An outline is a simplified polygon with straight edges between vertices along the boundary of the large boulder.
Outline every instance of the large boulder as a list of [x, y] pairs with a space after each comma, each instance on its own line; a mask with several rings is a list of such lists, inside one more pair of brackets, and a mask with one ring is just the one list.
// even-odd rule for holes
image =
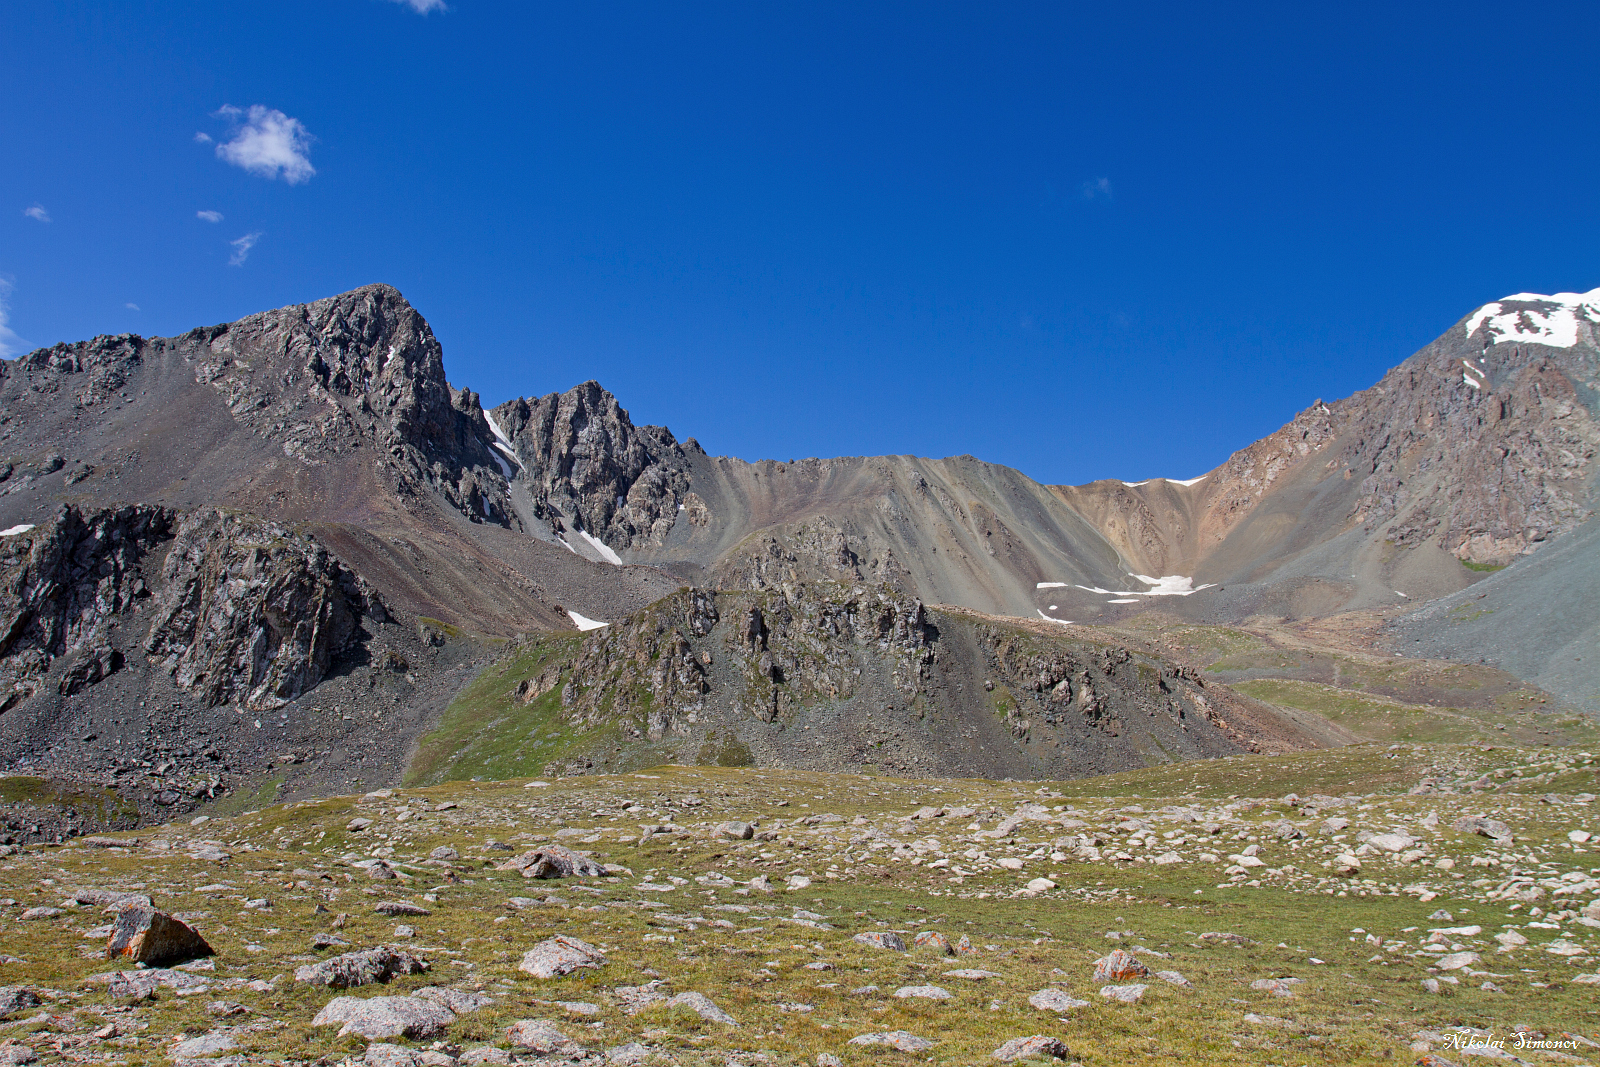
[[603, 867], [591, 858], [558, 844], [549, 844], [533, 850], [499, 865], [498, 870], [518, 870], [527, 878], [599, 877], [605, 873]]
[[118, 912], [105, 952], [105, 959], [122, 958], [130, 962], [156, 966], [214, 955], [214, 951], [201, 935], [186, 923], [154, 908], [133, 905]]
[[1094, 981], [1099, 985], [1128, 981], [1149, 975], [1148, 968], [1133, 955], [1119, 948], [1096, 962]]
[[432, 1037], [443, 1031], [456, 1017], [449, 1008], [415, 997], [382, 996], [364, 999], [342, 995], [331, 1000], [312, 1020], [312, 1026], [343, 1025], [338, 1036], [354, 1033], [372, 1040], [399, 1037], [419, 1040]]
[[852, 940], [868, 946], [902, 952], [908, 951], [905, 944], [899, 935], [891, 931], [869, 931], [854, 935]]
[[387, 946], [378, 946], [371, 949], [347, 953], [298, 968], [295, 974], [295, 982], [341, 989], [357, 987], [379, 982], [386, 982], [395, 976], [421, 973], [429, 967], [426, 961], [409, 953]]
[[525, 953], [519, 967], [521, 971], [539, 978], [550, 978], [568, 975], [582, 968], [598, 968], [606, 962], [605, 954], [602, 950], [579, 939], [558, 935], [537, 944]]
[[542, 1020], [524, 1019], [514, 1023], [507, 1029], [507, 1039], [514, 1047], [530, 1051], [542, 1056], [570, 1054], [580, 1052], [579, 1046], [553, 1025]]

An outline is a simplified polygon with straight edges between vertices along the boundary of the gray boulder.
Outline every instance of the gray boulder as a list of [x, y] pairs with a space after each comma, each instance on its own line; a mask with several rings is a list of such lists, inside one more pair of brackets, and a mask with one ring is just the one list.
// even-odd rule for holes
[[337, 1037], [353, 1033], [373, 1040], [398, 1037], [418, 1040], [432, 1037], [442, 1032], [456, 1017], [449, 1009], [429, 1001], [413, 997], [380, 996], [366, 999], [342, 996], [331, 1000], [312, 1020], [312, 1026], [342, 1025]]
[[899, 935], [891, 931], [869, 931], [854, 935], [852, 941], [873, 947], [901, 952], [907, 951], [905, 943]]
[[1065, 1058], [1071, 1055], [1070, 1049], [1059, 1039], [1045, 1035], [1035, 1035], [1030, 1037], [1018, 1038], [1008, 1041], [993, 1053], [993, 1058], [1002, 1062], [1012, 1062], [1020, 1059], [1033, 1058]]
[[41, 999], [35, 991], [27, 987], [15, 986], [0, 987], [0, 1018], [31, 1008], [35, 1008], [41, 1006]]
[[341, 989], [352, 988], [390, 980], [395, 976], [421, 973], [429, 967], [426, 961], [409, 953], [387, 946], [378, 946], [371, 949], [344, 954], [297, 968], [295, 975], [295, 982]]
[[537, 944], [525, 953], [518, 969], [537, 978], [550, 978], [568, 975], [582, 968], [597, 969], [606, 962], [605, 953], [594, 946], [575, 938], [558, 935]]
[[683, 1007], [693, 1011], [704, 1020], [734, 1027], [739, 1026], [734, 1018], [701, 993], [692, 991], [674, 995], [666, 1001], [667, 1007]]

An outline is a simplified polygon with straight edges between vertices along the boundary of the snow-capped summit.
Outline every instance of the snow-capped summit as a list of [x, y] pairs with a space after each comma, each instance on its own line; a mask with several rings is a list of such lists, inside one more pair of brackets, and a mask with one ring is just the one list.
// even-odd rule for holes
[[1468, 320], [1466, 332], [1469, 337], [1484, 328], [1487, 343], [1524, 342], [1566, 348], [1574, 346], [1578, 342], [1579, 322], [1600, 326], [1600, 287], [1585, 293], [1560, 293], [1549, 295], [1525, 293], [1509, 296], [1479, 308]]

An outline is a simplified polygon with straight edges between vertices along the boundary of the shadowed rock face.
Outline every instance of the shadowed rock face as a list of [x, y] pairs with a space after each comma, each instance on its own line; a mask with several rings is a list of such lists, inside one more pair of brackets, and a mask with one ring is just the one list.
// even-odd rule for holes
[[[1107, 642], [1102, 635], [948, 609], [931, 610], [890, 588], [790, 582], [783, 590], [726, 592], [687, 589], [588, 637], [563, 660], [540, 663], [540, 675], [559, 684], [559, 714], [596, 745], [543, 768], [546, 774], [622, 770], [662, 763], [722, 763], [908, 775], [1059, 778], [1129, 769], [1177, 759], [1313, 747], [1318, 742], [1272, 712], [1143, 650]], [[628, 747], [612, 749], [617, 735]]]
[[276, 708], [312, 689], [327, 673], [335, 656], [358, 638], [363, 615], [385, 623], [389, 616], [380, 599], [359, 577], [316, 542], [275, 525], [207, 509], [184, 520], [166, 557], [145, 651], [184, 688], [199, 690], [207, 707], [235, 700], [247, 708]]

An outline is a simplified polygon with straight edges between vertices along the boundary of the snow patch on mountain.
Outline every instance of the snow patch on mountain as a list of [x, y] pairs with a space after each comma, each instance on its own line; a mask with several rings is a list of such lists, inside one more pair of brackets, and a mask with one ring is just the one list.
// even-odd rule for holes
[[1600, 287], [1585, 293], [1559, 293], [1551, 295], [1524, 293], [1507, 297], [1479, 308], [1468, 320], [1466, 331], [1469, 338], [1483, 328], [1490, 343], [1521, 342], [1542, 344], [1553, 347], [1570, 348], [1578, 342], [1579, 323], [1600, 324]]
[[585, 530], [577, 530], [578, 534], [607, 562], [620, 566], [623, 562], [615, 551], [601, 540]]
[[566, 612], [580, 631], [587, 631], [605, 627], [610, 623], [590, 619], [570, 609]]
[[1193, 478], [1188, 479], [1154, 478], [1136, 482], [1123, 481], [1122, 484], [1129, 487], [1137, 487], [1155, 481], [1163, 481], [1185, 487], [1192, 486], [1205, 479], [1208, 476], [1204, 474]]

